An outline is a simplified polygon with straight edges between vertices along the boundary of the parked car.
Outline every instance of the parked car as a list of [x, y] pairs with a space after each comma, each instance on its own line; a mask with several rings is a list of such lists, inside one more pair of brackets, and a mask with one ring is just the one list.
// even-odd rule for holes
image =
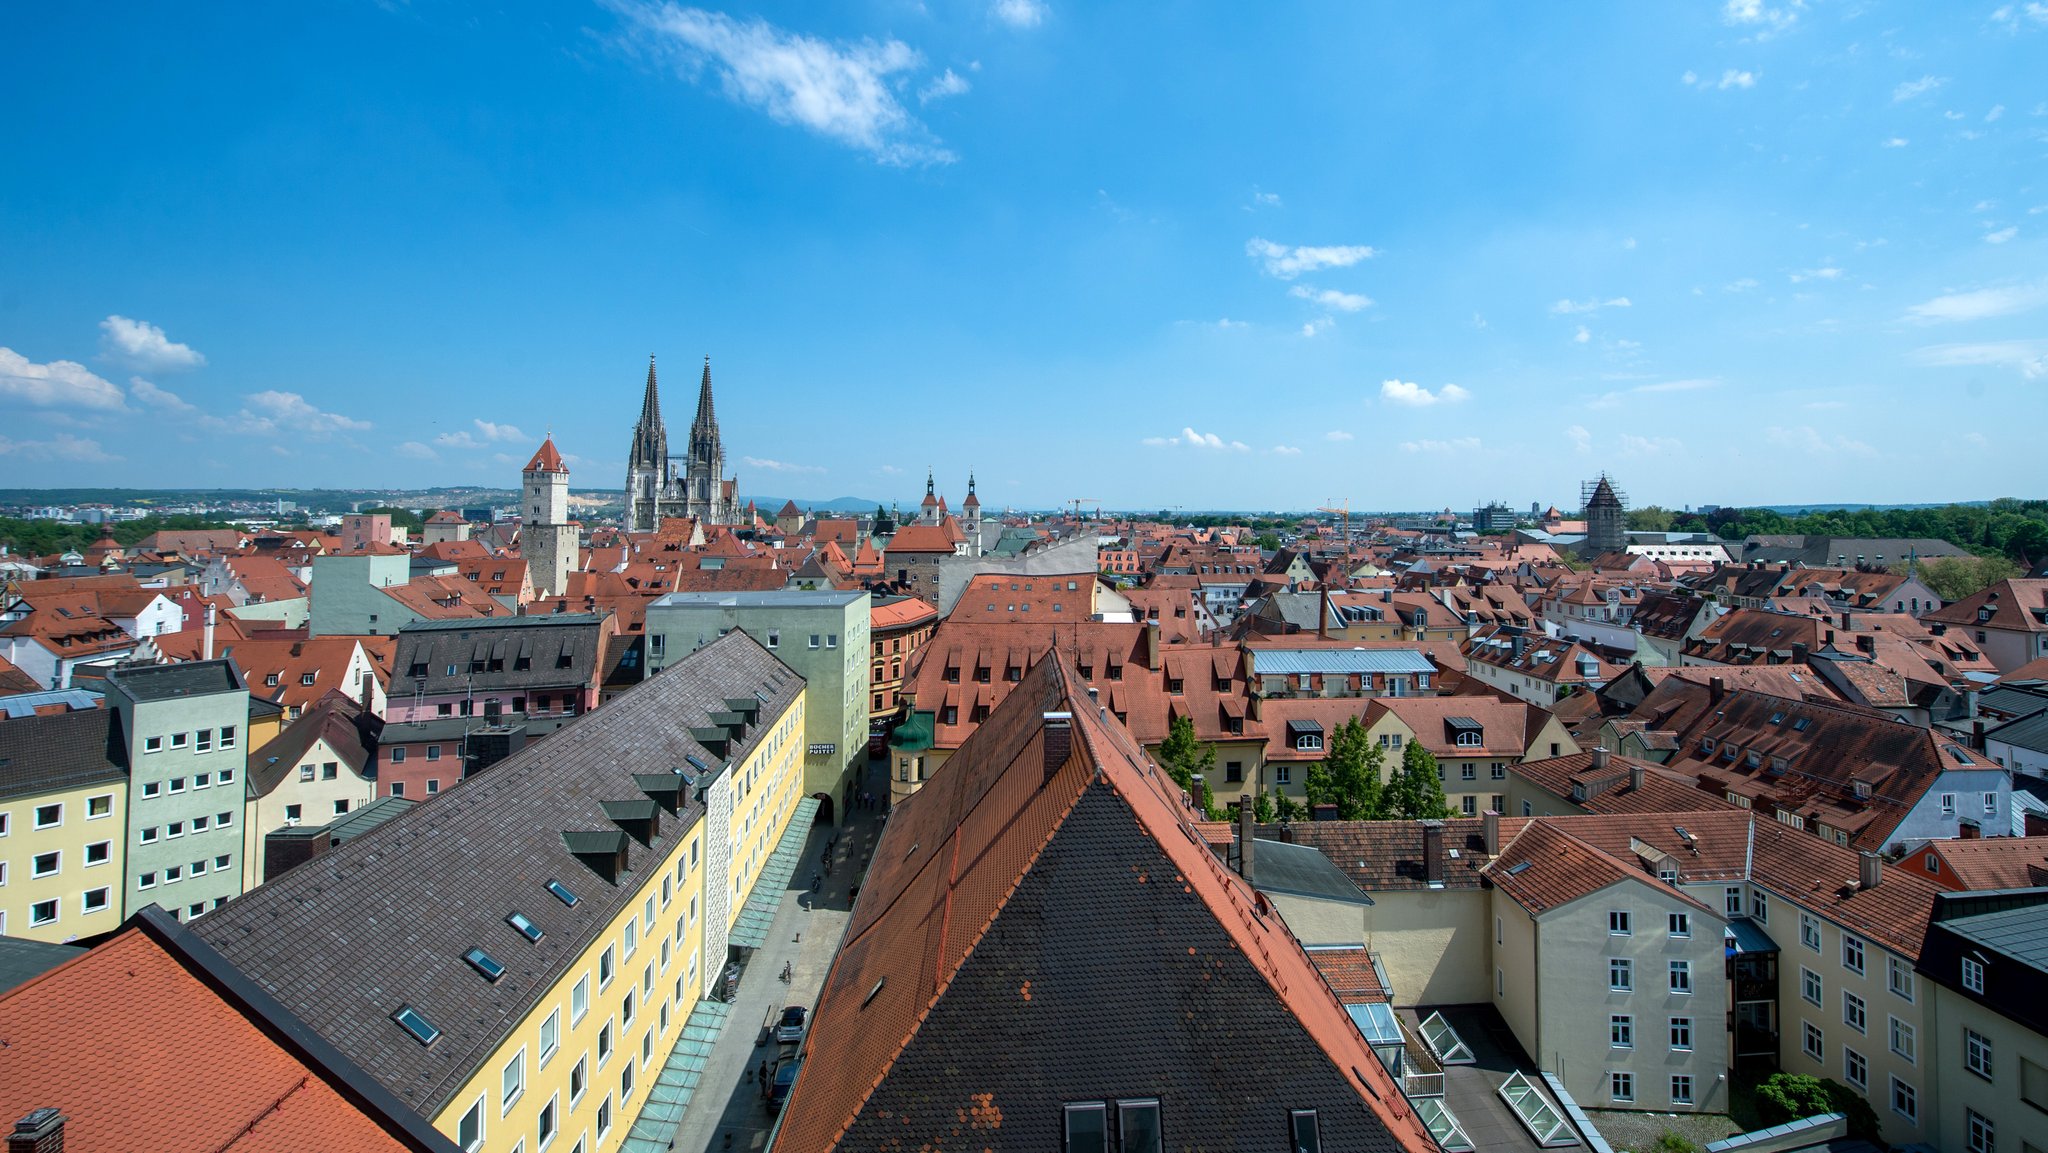
[[799, 1061], [793, 1056], [784, 1056], [777, 1061], [772, 1072], [767, 1107], [770, 1112], [777, 1110], [787, 1099], [797, 1076]]
[[807, 1012], [804, 1006], [793, 1005], [785, 1008], [774, 1030], [774, 1040], [783, 1043], [794, 1043], [800, 1041], [805, 1031]]

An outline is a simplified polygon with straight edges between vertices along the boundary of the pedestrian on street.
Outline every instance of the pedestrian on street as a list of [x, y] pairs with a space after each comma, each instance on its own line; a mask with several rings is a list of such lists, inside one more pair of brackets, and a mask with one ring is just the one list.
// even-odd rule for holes
[[814, 873], [810, 888], [813, 895], [819, 891], [821, 883], [821, 878], [819, 874]]
[[757, 1082], [765, 1088], [768, 1076], [768, 1070], [766, 1062], [764, 1058], [759, 1064], [757, 1072]]

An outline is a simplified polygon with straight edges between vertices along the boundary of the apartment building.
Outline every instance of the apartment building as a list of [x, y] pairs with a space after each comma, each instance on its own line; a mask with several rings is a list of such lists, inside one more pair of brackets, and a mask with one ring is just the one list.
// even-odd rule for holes
[[59, 713], [0, 718], [0, 935], [50, 942], [65, 942], [110, 931], [120, 925], [126, 849], [127, 773], [115, 757], [111, 739], [114, 713], [92, 706], [87, 694], [73, 693], [86, 699], [85, 707]]
[[1929, 1035], [1924, 1039], [1930, 1069], [1938, 1070], [1943, 1094], [1932, 1137], [1939, 1148], [1964, 1153], [2043, 1153], [2048, 1140], [2048, 1016], [2038, 998], [2048, 979], [2048, 889], [2038, 888], [1941, 896], [1936, 900], [1917, 970], [1930, 1006]]
[[607, 1153], [620, 1148], [687, 1019], [722, 971], [740, 916], [772, 849], [800, 811], [804, 683], [743, 633], [723, 638], [447, 795], [317, 855], [198, 923], [194, 932], [249, 980], [275, 993], [286, 1010], [465, 1151]]
[[245, 862], [240, 824], [244, 815], [244, 775], [252, 700], [233, 662], [223, 659], [170, 665], [115, 668], [107, 673], [108, 704], [116, 714], [118, 754], [129, 769], [123, 908], [129, 915], [152, 902], [187, 921], [220, 907], [242, 891]]

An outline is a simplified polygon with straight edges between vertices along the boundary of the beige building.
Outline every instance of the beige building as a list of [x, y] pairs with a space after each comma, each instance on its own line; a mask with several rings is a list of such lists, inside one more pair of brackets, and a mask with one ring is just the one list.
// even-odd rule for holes
[[251, 755], [247, 773], [243, 828], [244, 892], [255, 888], [264, 881], [264, 838], [283, 828], [324, 825], [376, 799], [376, 782], [366, 775], [373, 758], [365, 742], [361, 706], [335, 693], [317, 703], [308, 712]]
[[60, 943], [111, 931], [121, 924], [127, 785], [125, 769], [108, 758], [110, 711], [87, 707], [68, 712], [0, 719], [0, 935]]
[[1406, 746], [1419, 743], [1435, 756], [1447, 801], [1454, 812], [1470, 818], [1488, 810], [1507, 814], [1512, 767], [1526, 759], [1577, 754], [1579, 747], [1561, 721], [1551, 713], [1521, 701], [1490, 695], [1374, 699], [1363, 714], [1369, 740], [1384, 752], [1387, 774], [1398, 768]]

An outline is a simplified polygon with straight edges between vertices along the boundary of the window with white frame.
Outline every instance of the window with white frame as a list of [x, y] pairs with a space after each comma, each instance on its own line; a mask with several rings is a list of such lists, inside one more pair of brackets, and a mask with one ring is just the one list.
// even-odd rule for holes
[[1742, 909], [1742, 896], [1743, 890], [1738, 886], [1730, 886], [1725, 888], [1724, 895], [1724, 908], [1727, 915], [1732, 916], [1740, 916]]
[[1750, 893], [1750, 916], [1759, 923], [1768, 923], [1768, 906], [1766, 893], [1760, 889], [1752, 889]]
[[1613, 1049], [1633, 1049], [1633, 1016], [1625, 1014], [1612, 1014], [1610, 1018], [1610, 1044]]
[[1966, 1148], [1969, 1153], [1995, 1153], [1995, 1137], [1993, 1121], [1974, 1111], [1966, 1109]]
[[1890, 1079], [1890, 1100], [1893, 1111], [1913, 1123], [1917, 1124], [1917, 1090], [1910, 1084], [1893, 1075]]
[[1852, 935], [1844, 934], [1842, 946], [1842, 963], [1844, 968], [1860, 975], [1865, 972], [1865, 947], [1862, 939]]
[[1688, 1016], [1683, 1017], [1673, 1017], [1669, 1019], [1669, 1042], [1671, 1050], [1682, 1051], [1690, 1051], [1693, 1047], [1693, 1019]]
[[1968, 1070], [1988, 1081], [1993, 1080], [1993, 1055], [1991, 1039], [1965, 1026], [1964, 1030], [1965, 1052], [1965, 1065]]
[[1913, 1026], [1895, 1017], [1889, 1017], [1890, 1031], [1889, 1035], [1891, 1051], [1909, 1063], [1916, 1063], [1916, 1034]]
[[1863, 999], [1852, 992], [1843, 990], [1843, 1011], [1844, 1023], [1860, 1034], [1867, 1032], [1866, 1006]]
[[1843, 1047], [1844, 1060], [1843, 1075], [1848, 1084], [1860, 1090], [1868, 1090], [1868, 1060], [1856, 1050]]
[[1985, 966], [1979, 959], [1964, 956], [1961, 960], [1961, 982], [1966, 990], [1980, 995], [1984, 993]]
[[1888, 985], [1891, 992], [1910, 1003], [1915, 999], [1916, 987], [1915, 976], [1912, 966], [1903, 959], [1896, 956], [1889, 956], [1887, 960], [1888, 966]]
[[1669, 988], [1672, 993], [1688, 994], [1692, 992], [1690, 960], [1673, 960], [1668, 963]]
[[1693, 1105], [1693, 1076], [1686, 1074], [1673, 1074], [1670, 1080], [1670, 1102], [1675, 1105]]
[[543, 1068], [558, 1050], [560, 1037], [560, 1009], [556, 1008], [540, 1024], [537, 1063], [537, 1067]]
[[572, 1026], [580, 1022], [588, 1011], [590, 992], [590, 981], [589, 976], [586, 972], [575, 984], [572, 988], [570, 1007], [570, 1021]]
[[1634, 1076], [1632, 1072], [1616, 1071], [1610, 1073], [1610, 1097], [1614, 1102], [1632, 1102], [1634, 1098]]
[[1802, 1051], [1817, 1062], [1824, 1058], [1824, 1035], [1822, 1029], [1810, 1021], [1802, 1022], [1803, 1030]]
[[1609, 935], [1627, 936], [1632, 934], [1632, 912], [1625, 910], [1609, 910]]
[[1687, 938], [1691, 937], [1689, 912], [1672, 912], [1668, 914], [1667, 923], [1668, 936], [1675, 938]]
[[1821, 927], [1818, 919], [1809, 914], [1802, 912], [1800, 916], [1800, 939], [1803, 946], [1817, 953], [1822, 950]]
[[1632, 961], [1625, 958], [1609, 958], [1609, 973], [1610, 991], [1627, 992], [1632, 990]]
[[468, 1111], [464, 1113], [458, 1123], [456, 1139], [457, 1145], [466, 1153], [481, 1149], [484, 1143], [484, 1100], [480, 1096]]
[[501, 1116], [509, 1112], [513, 1105], [523, 1096], [525, 1085], [526, 1050], [523, 1046], [501, 1069]]
[[1802, 998], [1813, 1005], [1818, 1006], [1822, 1004], [1822, 979], [1819, 974], [1803, 967], [1801, 967], [1801, 992]]

